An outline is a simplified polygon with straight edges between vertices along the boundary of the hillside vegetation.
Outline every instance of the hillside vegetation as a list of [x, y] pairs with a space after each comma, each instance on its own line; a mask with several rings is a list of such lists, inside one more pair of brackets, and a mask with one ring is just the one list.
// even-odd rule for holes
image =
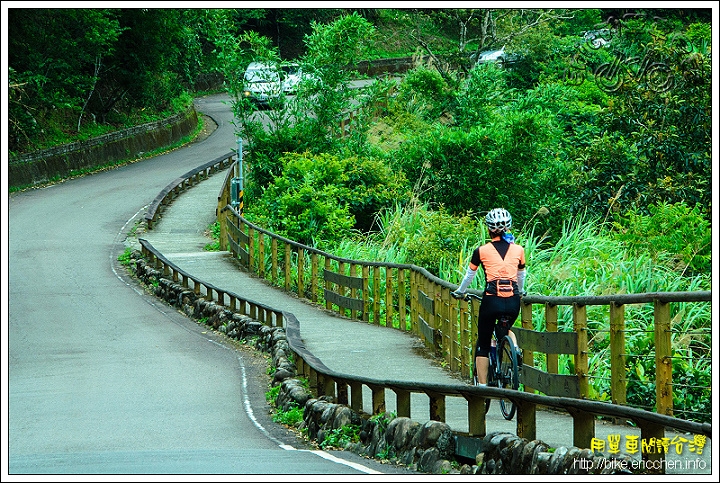
[[[229, 84], [240, 133], [248, 140], [246, 216], [280, 234], [346, 258], [416, 264], [451, 282], [459, 283], [473, 248], [487, 240], [481, 219], [489, 209], [502, 205], [514, 215], [514, 236], [528, 249], [528, 292], [548, 296], [710, 290], [711, 145], [709, 24], [681, 17], [663, 20], [650, 16], [630, 17], [608, 31], [606, 44], [595, 48], [582, 34], [584, 29], [561, 23], [531, 25], [520, 36], [508, 38], [505, 50], [518, 60], [508, 64], [476, 64], [458, 50], [442, 55], [435, 50], [399, 79], [383, 79], [359, 94], [344, 88], [354, 73], [327, 67], [348, 64], [371, 53], [378, 30], [364, 18], [353, 14], [326, 25], [316, 25], [300, 61], [313, 76], [294, 97], [279, 99], [269, 112], [271, 129], [261, 126], [255, 107], [240, 95], [241, 86]], [[678, 416], [707, 420], [710, 416], [710, 304], [680, 304], [673, 309], [674, 369], [682, 381], [674, 389]], [[628, 403], [646, 408], [654, 393], [654, 372], [651, 308], [631, 308], [626, 313], [628, 357]], [[591, 307], [592, 396], [601, 400], [609, 397], [607, 315]], [[351, 109], [356, 113], [350, 133], [341, 137], [337, 127]], [[273, 47], [254, 50], [252, 56], [278, 60]], [[560, 312], [559, 330], [572, 328], [572, 313]], [[561, 372], [574, 373], [572, 358], [561, 359]], [[543, 330], [541, 313], [537, 316], [537, 329]]]
[[[707, 9], [578, 10], [560, 9], [365, 9], [356, 12], [342, 9], [168, 9], [15, 9], [10, 11], [10, 151], [15, 154], [176, 111], [207, 85], [223, 85], [231, 96], [239, 133], [246, 141], [246, 216], [283, 236], [350, 258], [416, 264], [453, 283], [459, 282], [473, 248], [486, 240], [481, 218], [491, 209], [502, 205], [513, 214], [515, 238], [528, 249], [528, 292], [545, 295], [574, 295], [711, 290], [711, 12]], [[710, 304], [678, 305], [673, 314], [676, 371], [689, 383], [676, 391], [677, 407], [690, 414], [710, 415]], [[311, 75], [293, 96], [281, 96], [264, 113], [272, 122], [265, 128], [258, 110], [243, 94], [242, 72], [253, 59], [280, 64], [291, 58]], [[652, 393], [652, 337], [642, 316], [630, 310], [626, 317], [635, 356], [628, 377], [628, 399], [641, 407]], [[359, 60], [402, 55], [415, 56], [415, 68], [397, 78], [384, 78], [362, 91], [347, 89]], [[606, 331], [596, 326], [593, 388], [598, 399], [607, 393]], [[480, 52], [501, 49], [507, 62], [476, 63]], [[342, 136], [339, 123], [355, 112], [350, 132]], [[571, 324], [570, 314], [560, 314], [562, 328]], [[606, 316], [589, 312], [591, 320], [606, 320]], [[571, 360], [565, 360], [562, 370], [572, 372]]]

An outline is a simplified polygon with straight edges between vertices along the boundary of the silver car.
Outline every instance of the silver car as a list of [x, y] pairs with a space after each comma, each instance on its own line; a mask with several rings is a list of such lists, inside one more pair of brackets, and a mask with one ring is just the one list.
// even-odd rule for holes
[[274, 65], [258, 62], [252, 62], [247, 68], [244, 75], [244, 88], [243, 95], [259, 106], [268, 106], [271, 100], [279, 97], [282, 92], [282, 84], [279, 72]]

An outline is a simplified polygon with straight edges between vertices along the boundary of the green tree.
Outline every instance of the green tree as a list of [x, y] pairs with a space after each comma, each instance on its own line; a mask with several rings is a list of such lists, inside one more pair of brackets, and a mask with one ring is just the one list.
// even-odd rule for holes
[[676, 203], [684, 201], [691, 205], [698, 204], [709, 220], [711, 196], [711, 131], [710, 62], [706, 35], [697, 30], [689, 37], [684, 30], [663, 30], [664, 25], [646, 21], [633, 20], [624, 23], [616, 40], [615, 65], [620, 66], [615, 70], [600, 71], [607, 75], [596, 77], [608, 94], [607, 108], [597, 121], [602, 132], [588, 147], [580, 146], [578, 153], [583, 160], [581, 175], [596, 173], [579, 183], [585, 192], [584, 203], [604, 202], [606, 209], [611, 205], [618, 211], [639, 210], [647, 214], [648, 207], [663, 202]]
[[118, 39], [126, 29], [119, 22], [120, 13], [115, 9], [8, 9], [8, 62], [10, 70], [9, 114], [9, 150], [14, 151], [30, 150], [43, 138], [44, 132], [51, 122], [77, 127], [85, 110], [85, 106], [98, 90], [112, 65], [111, 59], [117, 48]]
[[46, 145], [66, 141], [87, 126], [90, 130], [99, 124], [115, 129], [130, 124], [138, 124], [150, 118], [167, 114], [177, 107], [176, 101], [217, 63], [207, 61], [213, 57], [207, 33], [215, 15], [214, 11], [170, 9], [50, 9], [9, 9], [9, 61], [10, 83], [9, 101], [10, 149], [18, 152], [32, 150]]
[[217, 41], [220, 53], [226, 61], [225, 70], [228, 88], [233, 98], [233, 107], [238, 125], [238, 133], [248, 145], [247, 163], [251, 179], [248, 184], [249, 193], [257, 197], [282, 171], [281, 155], [287, 152], [335, 152], [342, 142], [338, 139], [340, 122], [352, 108], [357, 96], [348, 84], [356, 75], [355, 62], [363, 57], [372, 40], [374, 29], [365, 19], [356, 14], [341, 17], [326, 25], [313, 22], [313, 32], [305, 37], [307, 54], [298, 60], [304, 72], [313, 76], [292, 99], [282, 95], [267, 113], [270, 123], [263, 123], [254, 105], [242, 96], [242, 77], [244, 69], [251, 60], [261, 60], [281, 68], [279, 52], [269, 39], [254, 32], [245, 32], [239, 38], [228, 34], [219, 35]]
[[267, 188], [254, 207], [249, 208], [254, 218], [274, 230], [294, 240], [310, 245], [334, 243], [350, 235], [351, 230], [369, 230], [374, 220], [374, 214], [407, 198], [404, 179], [377, 160], [353, 157], [343, 158], [331, 154], [289, 153], [281, 157], [282, 172]]
[[309, 71], [320, 79], [307, 94], [312, 97], [312, 112], [309, 121], [315, 123], [331, 135], [336, 134], [341, 120], [352, 107], [353, 94], [349, 87], [349, 81], [357, 76], [357, 62], [365, 57], [374, 40], [375, 28], [357, 13], [342, 17], [327, 25], [313, 23], [313, 32], [305, 37], [307, 53], [303, 60]]
[[131, 107], [149, 108], [155, 110], [167, 109], [170, 100], [175, 98], [185, 91], [190, 70], [185, 55], [187, 45], [195, 34], [184, 26], [183, 10], [171, 9], [121, 9], [119, 19], [124, 29], [114, 54], [110, 61], [112, 69], [109, 73], [109, 80], [102, 97], [98, 99], [98, 109], [103, 116], [107, 116], [117, 103], [125, 103]]

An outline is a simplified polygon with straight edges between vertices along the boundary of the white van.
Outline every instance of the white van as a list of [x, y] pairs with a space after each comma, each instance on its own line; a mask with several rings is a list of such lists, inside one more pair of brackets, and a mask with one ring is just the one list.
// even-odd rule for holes
[[247, 68], [244, 75], [244, 90], [243, 95], [259, 106], [265, 106], [269, 105], [271, 99], [279, 97], [282, 91], [282, 84], [278, 70], [274, 65], [267, 64], [260, 62], [252, 62]]

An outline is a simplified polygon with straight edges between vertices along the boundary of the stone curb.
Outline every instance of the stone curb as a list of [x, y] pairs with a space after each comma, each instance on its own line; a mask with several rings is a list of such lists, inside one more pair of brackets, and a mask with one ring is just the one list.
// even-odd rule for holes
[[267, 326], [249, 316], [236, 313], [201, 296], [178, 283], [163, 277], [162, 272], [148, 265], [140, 252], [135, 249], [131, 254], [129, 265], [134, 274], [160, 298], [177, 307], [185, 314], [236, 340], [254, 339], [254, 347], [271, 355], [274, 371], [272, 387], [281, 386], [275, 403], [278, 410], [286, 412], [296, 406], [304, 408], [304, 418], [297, 429], [304, 431], [309, 439], [322, 443], [333, 431], [349, 425], [359, 426], [359, 442], [349, 443], [342, 449], [366, 456], [406, 466], [416, 471], [433, 474], [536, 474], [547, 475], [570, 474], [574, 475], [595, 474], [632, 474], [634, 459], [622, 454], [610, 457], [573, 447], [561, 447], [551, 451], [547, 444], [539, 440], [529, 441], [510, 433], [497, 432], [489, 433], [483, 438], [482, 451], [476, 456], [475, 463], [458, 465], [455, 459], [455, 434], [447, 424], [432, 420], [422, 424], [405, 417], [396, 417], [390, 413], [372, 417], [366, 414], [358, 414], [346, 405], [334, 403], [334, 398], [326, 396], [316, 398], [297, 376], [296, 368], [288, 356], [290, 352], [284, 328]]

